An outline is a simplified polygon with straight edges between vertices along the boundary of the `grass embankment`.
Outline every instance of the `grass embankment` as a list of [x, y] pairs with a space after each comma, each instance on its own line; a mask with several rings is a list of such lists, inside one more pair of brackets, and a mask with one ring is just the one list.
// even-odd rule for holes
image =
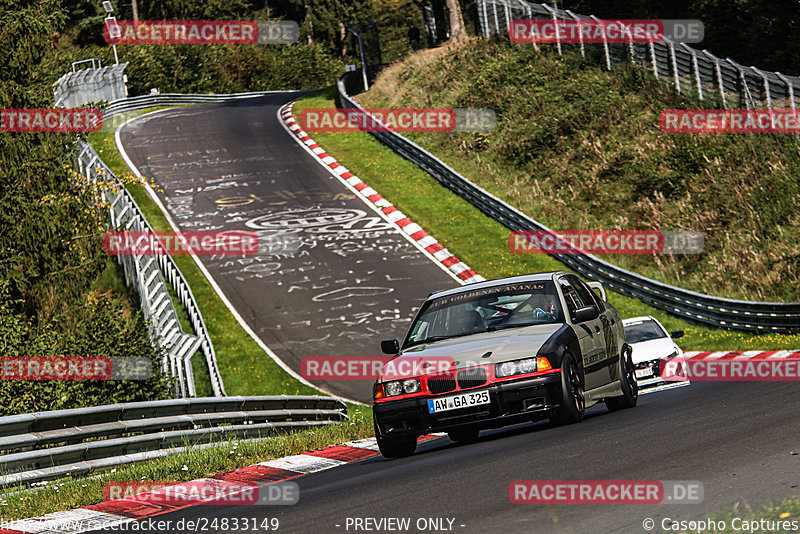
[[[511, 253], [508, 247], [508, 230], [441, 185], [429, 175], [366, 133], [311, 133], [312, 137], [329, 153], [436, 238], [453, 253], [486, 278], [495, 278], [539, 271], [563, 269], [563, 265], [549, 256], [536, 254], [521, 255]], [[624, 317], [650, 314], [656, 317], [669, 329], [684, 329], [687, 335], [681, 339], [681, 346], [687, 350], [734, 350], [792, 348], [800, 347], [800, 335], [786, 336], [777, 334], [753, 335], [729, 330], [711, 330], [690, 324], [635, 300], [610, 292], [609, 299]], [[335, 107], [335, 88], [329, 88], [299, 100], [293, 110], [297, 118], [303, 109]]]
[[[608, 73], [601, 64], [584, 61], [577, 53], [560, 58], [551, 50], [536, 51], [531, 47], [500, 41], [474, 41], [456, 50], [419, 52], [385, 70], [369, 91], [357, 99], [368, 107], [492, 108], [497, 112], [497, 128], [489, 133], [433, 133], [409, 135], [465, 176], [521, 210], [557, 230], [697, 230], [705, 232], [705, 252], [699, 255], [606, 255], [612, 262], [650, 277], [697, 291], [732, 298], [788, 302], [800, 301], [800, 179], [800, 143], [791, 134], [669, 134], [659, 130], [659, 112], [670, 108], [717, 108], [713, 95], [702, 103], [679, 95], [643, 68], [618, 66]], [[522, 263], [538, 266], [539, 258], [527, 258]], [[496, 239], [503, 245], [508, 233]]]

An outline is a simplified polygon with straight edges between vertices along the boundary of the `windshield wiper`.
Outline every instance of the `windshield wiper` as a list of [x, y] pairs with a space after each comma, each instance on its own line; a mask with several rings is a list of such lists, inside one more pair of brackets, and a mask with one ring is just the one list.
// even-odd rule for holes
[[494, 325], [489, 327], [484, 331], [488, 332], [492, 332], [498, 330], [508, 329], [513, 328], [520, 328], [528, 326], [532, 326], [538, 324], [546, 324], [544, 323], [526, 323], [522, 324], [506, 324]]
[[431, 336], [421, 340], [417, 341], [413, 341], [409, 346], [425, 343], [439, 341], [459, 337], [475, 334], [483, 332], [484, 331], [470, 331], [457, 334], [449, 335], [441, 335]]

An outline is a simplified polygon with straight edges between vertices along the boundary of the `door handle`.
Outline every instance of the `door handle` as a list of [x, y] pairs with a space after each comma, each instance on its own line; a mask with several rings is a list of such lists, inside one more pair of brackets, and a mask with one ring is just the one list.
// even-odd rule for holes
[[595, 333], [599, 333], [600, 332], [600, 328], [599, 326], [595, 326]]

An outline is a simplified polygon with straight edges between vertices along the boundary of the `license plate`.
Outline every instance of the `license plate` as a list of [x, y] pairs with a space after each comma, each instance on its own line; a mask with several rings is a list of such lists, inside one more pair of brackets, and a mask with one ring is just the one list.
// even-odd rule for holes
[[462, 408], [490, 403], [489, 392], [485, 390], [428, 400], [429, 413], [437, 413]]
[[635, 374], [636, 378], [640, 378], [652, 376], [653, 372], [652, 368], [647, 368], [645, 369], [639, 369], [635, 371]]

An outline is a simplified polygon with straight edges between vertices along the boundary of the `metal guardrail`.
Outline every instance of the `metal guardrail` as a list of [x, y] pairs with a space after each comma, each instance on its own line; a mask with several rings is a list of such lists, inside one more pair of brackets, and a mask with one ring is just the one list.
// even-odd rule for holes
[[[204, 354], [207, 363], [213, 392], [216, 396], [225, 396], [224, 385], [217, 366], [216, 356], [201, 313], [189, 286], [171, 256], [163, 254], [154, 256], [132, 255], [117, 255], [117, 261], [123, 266], [127, 284], [136, 286], [145, 318], [149, 323], [149, 334], [154, 343], [163, 350], [162, 372], [178, 378], [178, 395], [184, 397], [196, 395], [191, 359], [198, 349]], [[111, 184], [102, 190], [101, 195], [110, 207], [110, 227], [128, 231], [153, 231], [136, 202], [121, 182], [99, 157], [93, 148], [85, 141], [79, 141], [77, 160], [78, 171], [94, 185], [98, 182]], [[167, 280], [186, 311], [195, 335], [184, 333], [181, 329], [178, 315], [167, 287]]]
[[[759, 302], [729, 299], [702, 294], [673, 286], [650, 279], [609, 263], [589, 254], [555, 254], [554, 257], [574, 271], [588, 278], [599, 281], [618, 292], [685, 319], [708, 326], [728, 328], [754, 332], [766, 332], [787, 333], [800, 331], [800, 303]], [[404, 157], [415, 163], [445, 186], [472, 204], [488, 216], [512, 230], [535, 230], [556, 232], [478, 186], [458, 173], [439, 159], [402, 135], [390, 131], [370, 133]], [[341, 105], [346, 108], [363, 109], [348, 95], [348, 91], [360, 86], [360, 73], [356, 71], [347, 73], [338, 80], [338, 89]]]
[[346, 404], [331, 396], [266, 396], [182, 399], [119, 404], [0, 417], [0, 450], [11, 451], [0, 456], [0, 486], [8, 486], [89, 473], [110, 467], [147, 460], [184, 451], [190, 448], [205, 448], [219, 444], [220, 439], [264, 437], [275, 432], [334, 424], [348, 419]]
[[[760, 102], [769, 109], [780, 108], [796, 109], [796, 102], [800, 95], [800, 77], [785, 75], [779, 72], [767, 72], [754, 67], [745, 67], [728, 58], [723, 60], [706, 50], [698, 51], [686, 45], [664, 38], [661, 42], [644, 44], [626, 43], [609, 43], [597, 44], [595, 50], [602, 47], [602, 59], [609, 71], [614, 63], [634, 62], [652, 71], [657, 78], [670, 81], [678, 93], [691, 93], [702, 101], [710, 93], [718, 95], [726, 109], [734, 105], [734, 97], [738, 108], [752, 109]], [[510, 21], [516, 19], [554, 19], [591, 20], [595, 17], [576, 14], [568, 10], [555, 9], [546, 4], [532, 3], [521, 0], [478, 0], [478, 10], [480, 26], [483, 37], [487, 39], [493, 35], [508, 35]], [[592, 45], [581, 43], [574, 44], [558, 43], [557, 48], [560, 55], [568, 48], [579, 49], [582, 55], [586, 56], [586, 49]]]

